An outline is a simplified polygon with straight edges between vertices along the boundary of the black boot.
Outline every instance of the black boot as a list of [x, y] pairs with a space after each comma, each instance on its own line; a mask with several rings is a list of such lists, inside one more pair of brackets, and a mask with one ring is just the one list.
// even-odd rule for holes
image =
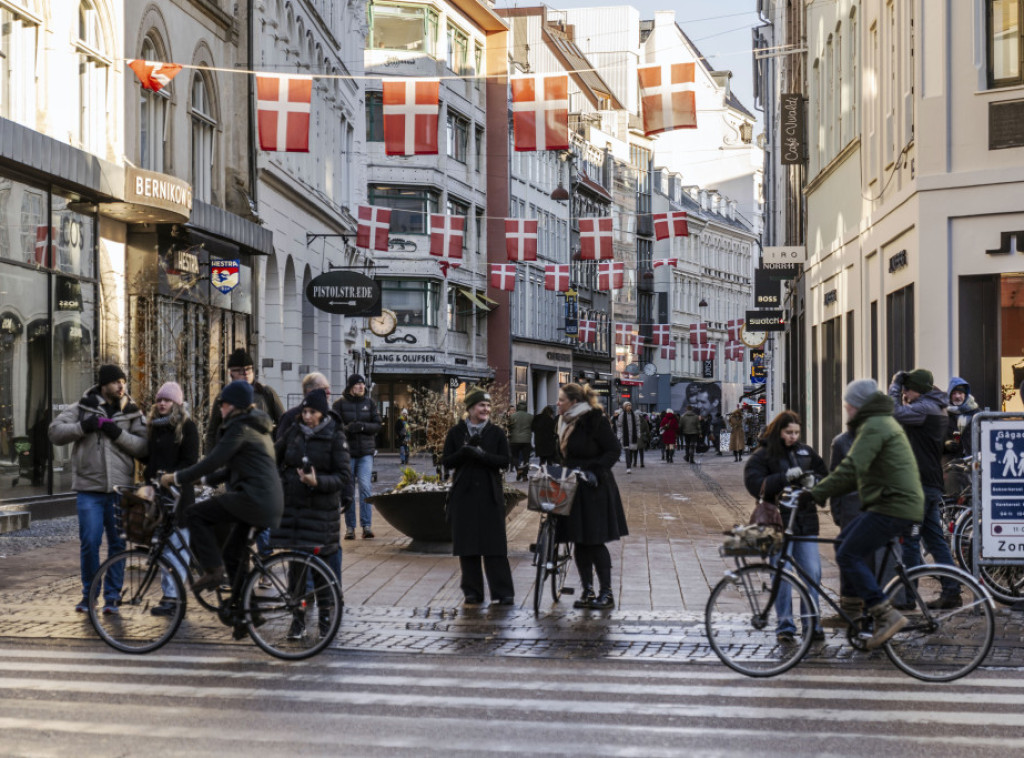
[[593, 607], [593, 603], [595, 599], [595, 595], [591, 586], [584, 586], [582, 589], [581, 596], [573, 603], [573, 607], [579, 609], [588, 609]]
[[614, 608], [615, 604], [612, 592], [610, 589], [601, 589], [599, 594], [595, 600], [591, 604], [591, 608], [599, 610], [605, 610]]

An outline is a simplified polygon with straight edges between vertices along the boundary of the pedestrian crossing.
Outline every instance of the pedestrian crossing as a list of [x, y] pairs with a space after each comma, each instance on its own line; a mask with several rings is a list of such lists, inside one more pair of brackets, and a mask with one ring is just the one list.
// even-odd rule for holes
[[441, 656], [326, 654], [298, 665], [269, 660], [249, 651], [226, 655], [208, 648], [174, 646], [146, 657], [122, 656], [93, 647], [5, 646], [0, 651], [0, 754], [37, 756], [182, 755], [455, 755], [718, 756], [880, 756], [925, 753], [930, 756], [1005, 756], [1024, 751], [1024, 680], [1017, 670], [984, 670], [952, 684], [926, 685], [893, 672], [848, 666], [806, 667], [771, 680], [752, 680], [711, 665], [634, 662], [488, 659]]

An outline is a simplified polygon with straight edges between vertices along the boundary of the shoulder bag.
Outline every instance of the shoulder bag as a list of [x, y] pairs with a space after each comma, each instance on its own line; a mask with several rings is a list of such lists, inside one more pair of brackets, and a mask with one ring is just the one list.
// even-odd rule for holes
[[749, 524], [760, 526], [770, 527], [779, 531], [783, 531], [783, 523], [780, 510], [776, 504], [765, 499], [765, 494], [766, 482], [763, 482], [755, 508], [750, 517]]

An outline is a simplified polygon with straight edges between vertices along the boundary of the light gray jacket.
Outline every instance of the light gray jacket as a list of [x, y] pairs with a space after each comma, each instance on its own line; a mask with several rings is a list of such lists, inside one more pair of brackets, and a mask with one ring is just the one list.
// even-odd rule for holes
[[148, 450], [144, 415], [128, 396], [122, 398], [120, 410], [111, 417], [122, 432], [115, 440], [98, 431], [86, 434], [80, 422], [89, 415], [104, 416], [103, 400], [98, 387], [94, 387], [85, 393], [80, 401], [62, 411], [50, 425], [48, 431], [50, 441], [55, 445], [73, 444], [72, 451], [73, 476], [72, 487], [75, 492], [94, 492], [111, 493], [115, 485], [131, 485], [134, 480], [135, 459], [146, 457]]

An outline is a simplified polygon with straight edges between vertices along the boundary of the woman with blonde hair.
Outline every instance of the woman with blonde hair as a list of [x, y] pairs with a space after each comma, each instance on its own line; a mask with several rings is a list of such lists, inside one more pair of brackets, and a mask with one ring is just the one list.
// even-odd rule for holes
[[[558, 396], [558, 448], [563, 465], [592, 473], [596, 479], [596, 486], [580, 484], [570, 515], [560, 520], [557, 538], [560, 542], [573, 542], [575, 559], [582, 586], [582, 592], [574, 607], [603, 610], [614, 608], [611, 573], [611, 558], [606, 544], [628, 534], [622, 500], [611, 470], [621, 455], [621, 446], [593, 390], [575, 383], [563, 385]], [[596, 570], [600, 591], [596, 596], [593, 589], [593, 577]]]

